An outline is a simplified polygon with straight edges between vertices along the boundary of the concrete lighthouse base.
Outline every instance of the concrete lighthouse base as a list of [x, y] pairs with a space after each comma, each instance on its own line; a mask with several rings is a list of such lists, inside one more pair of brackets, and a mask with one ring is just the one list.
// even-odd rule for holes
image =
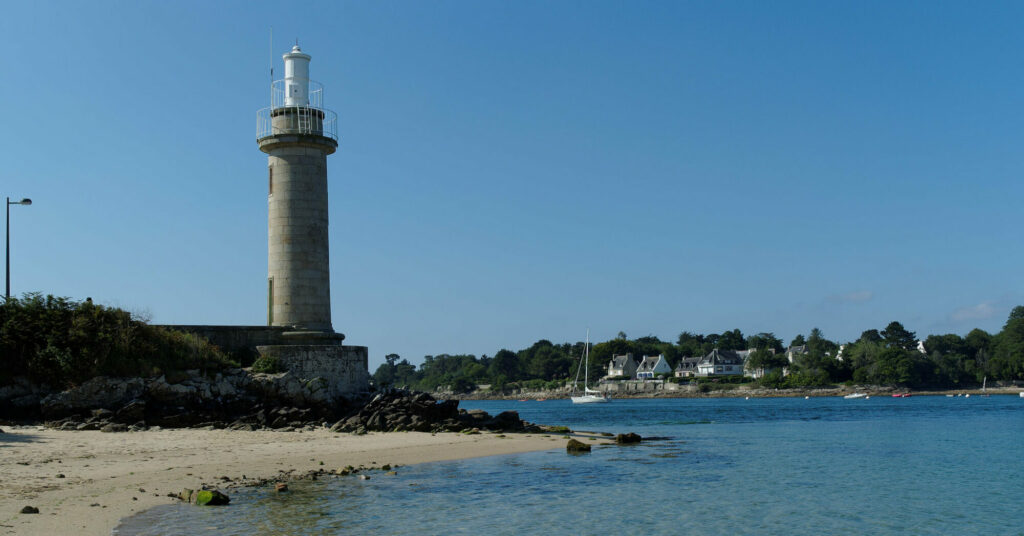
[[258, 346], [256, 351], [263, 357], [276, 359], [282, 369], [305, 382], [321, 381], [329, 399], [335, 399], [367, 392], [369, 388], [368, 355], [368, 348], [364, 346], [347, 346], [339, 344], [285, 344]]
[[298, 331], [288, 327], [266, 326], [167, 325], [162, 327], [201, 336], [242, 361], [250, 361], [257, 356], [275, 357], [282, 368], [303, 381], [323, 380], [330, 399], [358, 396], [369, 391], [368, 347], [343, 345], [344, 335], [330, 331]]

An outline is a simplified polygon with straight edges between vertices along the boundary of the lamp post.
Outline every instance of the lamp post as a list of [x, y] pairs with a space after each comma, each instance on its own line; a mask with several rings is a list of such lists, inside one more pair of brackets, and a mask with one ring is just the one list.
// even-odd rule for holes
[[6, 201], [6, 270], [6, 283], [5, 300], [9, 302], [10, 296], [10, 205], [31, 205], [32, 203], [31, 199], [25, 198], [19, 201], [11, 201], [9, 197], [7, 197]]

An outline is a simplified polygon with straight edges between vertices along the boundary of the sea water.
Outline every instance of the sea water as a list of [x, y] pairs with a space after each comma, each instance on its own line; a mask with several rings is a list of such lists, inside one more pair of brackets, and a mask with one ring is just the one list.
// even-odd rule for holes
[[216, 534], [231, 535], [326, 534], [509, 534], [716, 534], [799, 535], [842, 534], [1024, 534], [1024, 399], [1014, 396], [844, 399], [840, 398], [668, 399], [614, 400], [607, 404], [573, 405], [568, 401], [465, 401], [460, 407], [496, 413], [514, 409], [527, 421], [591, 431], [630, 432], [664, 438], [636, 445], [595, 447], [590, 454], [568, 455], [560, 436], [548, 451], [401, 467], [395, 477], [372, 472], [372, 480], [341, 478], [292, 484], [292, 493], [276, 494], [264, 489], [235, 490], [230, 507], [200, 508], [178, 505], [158, 507], [128, 519], [115, 532], [120, 535]]

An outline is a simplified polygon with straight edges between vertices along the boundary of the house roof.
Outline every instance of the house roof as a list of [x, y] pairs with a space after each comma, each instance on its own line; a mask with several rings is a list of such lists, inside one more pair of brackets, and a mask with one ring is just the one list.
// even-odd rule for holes
[[708, 354], [702, 358], [699, 364], [704, 365], [742, 365], [745, 361], [736, 351], [714, 349]]
[[613, 368], [624, 368], [628, 362], [632, 361], [634, 362], [632, 354], [613, 356], [610, 365]]
[[800, 354], [807, 353], [807, 345], [801, 345], [799, 346], [792, 346], [787, 349], [787, 353]]
[[645, 371], [653, 371], [659, 362], [664, 359], [662, 355], [657, 356], [644, 356], [644, 357], [638, 368], [638, 372]]
[[677, 365], [676, 370], [691, 370], [695, 368], [697, 364], [701, 361], [702, 357], [698, 356], [696, 357], [683, 357]]

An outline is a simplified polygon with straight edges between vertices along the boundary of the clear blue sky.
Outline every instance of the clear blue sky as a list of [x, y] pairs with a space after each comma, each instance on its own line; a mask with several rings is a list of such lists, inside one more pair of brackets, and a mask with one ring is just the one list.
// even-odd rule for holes
[[987, 2], [587, 2], [15, 2], [6, 4], [0, 26], [3, 60], [0, 195], [35, 199], [33, 207], [12, 206], [13, 292], [39, 291], [147, 311], [157, 323], [261, 324], [265, 322], [266, 232], [266, 157], [255, 144], [255, 111], [268, 104], [269, 27], [273, 26], [276, 66], [295, 38], [312, 57], [311, 76], [325, 84], [325, 104], [339, 113], [340, 150], [329, 159], [333, 322], [352, 344], [369, 345], [372, 370], [392, 351], [418, 364], [427, 353], [484, 353], [522, 348], [543, 337], [556, 342], [612, 338], [619, 331], [674, 340], [679, 332], [771, 331], [787, 340], [816, 326], [840, 342], [897, 319], [920, 335], [1000, 328], [1012, 306], [1024, 302], [1024, 251], [1021, 246], [1024, 145], [1024, 4]]

